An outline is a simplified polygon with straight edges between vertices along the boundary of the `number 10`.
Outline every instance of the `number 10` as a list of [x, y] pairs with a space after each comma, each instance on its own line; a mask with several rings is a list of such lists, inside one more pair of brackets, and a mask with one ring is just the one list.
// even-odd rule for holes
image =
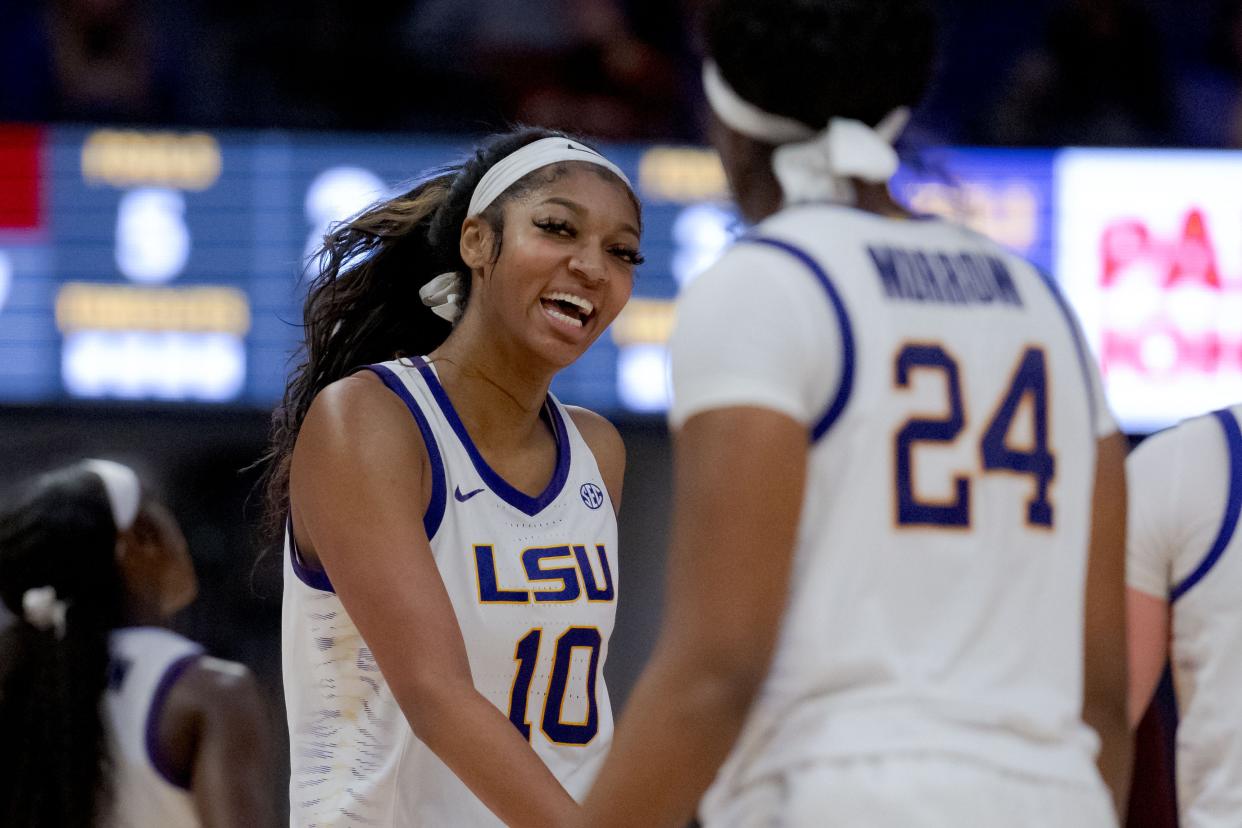
[[[557, 639], [553, 668], [549, 681], [541, 722], [541, 730], [554, 743], [572, 745], [585, 745], [591, 742], [598, 732], [599, 720], [596, 686], [602, 637], [598, 629], [591, 627], [570, 627]], [[510, 696], [509, 719], [529, 742], [531, 738], [531, 725], [527, 720], [528, 694], [537, 663], [543, 629], [536, 628], [532, 630], [516, 644], [514, 659], [519, 663]], [[562, 711], [569, 677], [573, 649], [586, 648], [591, 652], [586, 682], [587, 714], [585, 721], [565, 723], [562, 719]]]

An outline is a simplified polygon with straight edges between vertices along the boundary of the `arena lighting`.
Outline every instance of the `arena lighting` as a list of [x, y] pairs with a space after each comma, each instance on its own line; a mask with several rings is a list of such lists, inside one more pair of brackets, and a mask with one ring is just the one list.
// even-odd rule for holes
[[125, 192], [122, 196], [117, 210], [115, 256], [116, 265], [122, 274], [133, 281], [145, 284], [158, 284], [167, 282], [179, 275], [185, 267], [191, 253], [191, 237], [184, 220], [186, 206], [184, 196], [178, 191], [166, 188], [142, 188]]
[[726, 201], [729, 197], [727, 180], [716, 151], [706, 149], [675, 147], [656, 147], [643, 152], [640, 158], [638, 179], [641, 195], [646, 199], [681, 202], [702, 201]]
[[964, 225], [999, 242], [1048, 272], [1053, 270], [1053, 249], [1054, 153], [1049, 151], [933, 148], [918, 153], [900, 169], [891, 186], [896, 198], [917, 214], [938, 216]]
[[667, 342], [675, 324], [675, 302], [668, 300], [632, 298], [610, 328], [611, 339], [619, 346], [625, 346], [637, 344], [651, 344], [662, 345]]
[[690, 205], [680, 211], [673, 225], [673, 235], [677, 248], [672, 261], [672, 274], [681, 289], [686, 288], [698, 275], [709, 267], [721, 256], [737, 236], [735, 229], [740, 227], [740, 219], [735, 211], [713, 203]]
[[235, 288], [204, 286], [176, 288], [142, 288], [130, 286], [79, 282], [68, 282], [60, 290], [56, 300], [56, 324], [62, 333], [90, 330], [132, 330], [186, 332], [216, 332], [242, 337], [249, 331], [251, 322], [249, 305], [245, 293]]
[[1039, 221], [1037, 193], [1026, 180], [987, 182], [974, 181], [960, 186], [938, 181], [911, 182], [902, 193], [903, 200], [917, 213], [938, 215], [956, 220], [1014, 250], [1025, 250], [1035, 243]]
[[0, 249], [0, 312], [2, 312], [7, 301], [9, 294], [13, 278], [13, 267], [11, 259], [7, 253]]
[[621, 401], [629, 410], [640, 413], [658, 413], [667, 409], [671, 400], [670, 391], [668, 353], [665, 346], [653, 344], [626, 345], [620, 349], [617, 365], [617, 390]]
[[62, 345], [62, 377], [68, 391], [74, 396], [88, 398], [179, 400], [225, 402], [236, 399], [245, 383], [245, 349], [241, 340], [227, 334], [93, 330], [67, 334]]
[[320, 173], [312, 182], [307, 190], [304, 202], [305, 217], [311, 228], [304, 247], [303, 259], [310, 265], [310, 261], [323, 242], [324, 235], [337, 223], [352, 217], [379, 199], [385, 197], [388, 189], [384, 182], [374, 173], [364, 168], [353, 166], [334, 166]]
[[196, 191], [208, 189], [219, 180], [223, 164], [219, 144], [212, 135], [205, 133], [150, 132], [134, 130], [99, 129], [90, 133], [82, 144], [80, 163], [82, 178], [89, 185], [108, 185], [119, 188], [153, 185]]

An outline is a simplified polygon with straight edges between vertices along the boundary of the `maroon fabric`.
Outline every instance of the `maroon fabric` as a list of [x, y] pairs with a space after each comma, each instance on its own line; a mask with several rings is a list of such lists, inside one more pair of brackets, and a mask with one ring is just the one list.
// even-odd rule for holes
[[1176, 828], [1178, 824], [1175, 795], [1173, 741], [1175, 710], [1165, 681], [1141, 722], [1136, 735], [1135, 760], [1126, 828]]

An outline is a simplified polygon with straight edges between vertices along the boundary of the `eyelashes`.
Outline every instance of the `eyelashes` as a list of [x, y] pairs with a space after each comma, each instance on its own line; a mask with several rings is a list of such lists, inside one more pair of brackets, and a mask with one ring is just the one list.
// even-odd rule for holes
[[572, 238], [577, 234], [572, 227], [565, 221], [554, 219], [535, 219], [534, 224], [539, 228], [551, 233], [559, 235], [565, 235]]
[[645, 258], [639, 251], [632, 248], [623, 247], [610, 249], [611, 252], [632, 266], [637, 266], [641, 265], [645, 262]]
[[[547, 233], [568, 238], [576, 238], [578, 232], [571, 224], [563, 220], [551, 218], [543, 218], [532, 221], [536, 226]], [[609, 247], [608, 252], [615, 256], [622, 261], [632, 266], [639, 266], [645, 262], [645, 257], [635, 248], [623, 245]]]

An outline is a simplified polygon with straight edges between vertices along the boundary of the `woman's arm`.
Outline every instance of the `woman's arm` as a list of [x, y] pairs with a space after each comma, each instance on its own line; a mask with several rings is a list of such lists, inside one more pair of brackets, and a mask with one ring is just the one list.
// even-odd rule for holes
[[1169, 604], [1166, 600], [1152, 596], [1131, 586], [1127, 591], [1127, 607], [1129, 646], [1129, 720], [1131, 728], [1137, 728], [1151, 702], [1154, 693], [1168, 660], [1169, 648]]
[[1127, 717], [1128, 687], [1126, 616], [1126, 516], [1125, 437], [1115, 433], [1098, 441], [1085, 598], [1083, 720], [1097, 732], [1101, 742], [1098, 764], [1101, 775], [1112, 791], [1117, 810], [1124, 820], [1133, 754], [1133, 741]]
[[654, 827], [684, 825], [735, 742], [752, 701], [768, 669], [786, 602], [804, 483], [808, 440], [806, 428], [787, 415], [763, 408], [735, 407], [705, 412], [690, 418], [676, 438], [674, 520], [669, 552], [667, 598], [661, 636], [617, 730], [613, 748], [586, 802], [583, 825], [599, 828], [616, 825]]
[[310, 408], [298, 438], [291, 470], [291, 501], [304, 536], [298, 539], [323, 563], [338, 596], [369, 647], [415, 734], [501, 819], [511, 826], [557, 826], [572, 820], [578, 807], [507, 718], [474, 688], [465, 644], [422, 524], [430, 465], [417, 426], [400, 400], [368, 373], [338, 381], [320, 393]]
[[1195, 437], [1206, 422], [1193, 422], [1146, 439], [1126, 459], [1128, 509], [1127, 514], [1127, 605], [1130, 679], [1129, 700], [1129, 719], [1132, 728], [1136, 728], [1146, 712], [1169, 658], [1172, 608], [1169, 598], [1172, 582], [1171, 568], [1179, 550], [1185, 547], [1185, 527], [1203, 507], [1197, 497], [1187, 502], [1184, 495], [1197, 489], [1182, 485], [1189, 471], [1191, 478], [1202, 477], [1202, 469], [1190, 470], [1198, 453], [1187, 450], [1186, 435]]
[[275, 828], [279, 823], [272, 794], [274, 787], [270, 727], [259, 690], [251, 671], [239, 664], [206, 657], [196, 662], [173, 686], [159, 724], [160, 744], [165, 756], [175, 757], [178, 765], [186, 769], [195, 803], [203, 828], [227, 828], [244, 824], [252, 828]]

